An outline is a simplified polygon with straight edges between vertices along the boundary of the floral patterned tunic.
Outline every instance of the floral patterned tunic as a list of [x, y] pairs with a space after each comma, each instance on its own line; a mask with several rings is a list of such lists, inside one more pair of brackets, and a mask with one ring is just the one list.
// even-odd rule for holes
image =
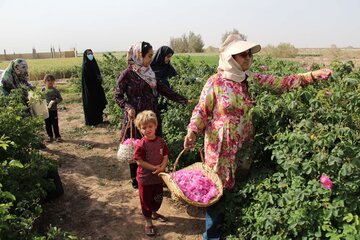
[[[205, 129], [205, 139], [204, 143], [205, 151], [205, 163], [209, 166], [219, 175], [223, 183], [224, 188], [231, 189], [235, 183], [235, 172], [239, 163], [235, 161], [235, 157], [247, 141], [253, 140], [253, 129], [251, 117], [249, 111], [253, 104], [248, 91], [247, 81], [237, 82], [223, 78], [221, 72], [210, 77], [203, 88], [199, 101], [192, 113], [188, 128], [197, 134], [201, 134], [202, 130]], [[253, 80], [262, 84], [266, 84], [276, 87], [280, 87], [280, 90], [287, 90], [311, 82], [311, 77], [308, 75], [293, 75], [278, 79], [274, 77], [263, 76], [257, 73]]]

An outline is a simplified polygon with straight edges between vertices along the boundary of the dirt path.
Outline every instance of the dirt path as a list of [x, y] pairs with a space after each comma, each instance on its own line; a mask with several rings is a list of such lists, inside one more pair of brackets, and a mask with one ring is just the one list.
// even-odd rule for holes
[[[144, 222], [139, 203], [138, 192], [131, 187], [128, 167], [127, 163], [119, 163], [116, 159], [116, 153], [118, 133], [108, 129], [105, 125], [94, 128], [84, 126], [83, 114], [81, 104], [67, 104], [66, 109], [59, 111], [60, 129], [64, 142], [47, 144], [47, 149], [43, 151], [44, 155], [58, 161], [60, 165], [59, 169], [65, 192], [63, 196], [45, 205], [44, 225], [48, 226], [50, 224], [86, 240], [126, 240], [149, 239], [144, 233]], [[168, 217], [169, 221], [164, 223], [153, 221], [158, 235], [150, 239], [156, 239], [194, 240], [200, 239], [204, 228], [204, 213], [203, 209], [183, 205], [171, 199], [170, 194], [165, 187], [165, 197], [159, 212]]]

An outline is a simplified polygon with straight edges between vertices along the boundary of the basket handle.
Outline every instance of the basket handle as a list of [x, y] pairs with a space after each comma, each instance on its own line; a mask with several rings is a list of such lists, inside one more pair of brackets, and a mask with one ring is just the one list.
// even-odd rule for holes
[[120, 142], [121, 143], [123, 143], [125, 139], [127, 129], [130, 129], [130, 138], [134, 137], [131, 135], [133, 135], [132, 131], [132, 127], [133, 121], [132, 119], [128, 119], [130, 120], [128, 121], [124, 131], [124, 133]]
[[[174, 163], [173, 170], [172, 172], [175, 172], [176, 171], [176, 167], [180, 158], [183, 154], [183, 153], [187, 151], [188, 150], [184, 148], [179, 154]], [[199, 149], [199, 151], [202, 163], [206, 163], [204, 161], [203, 152], [202, 154], [202, 149]]]

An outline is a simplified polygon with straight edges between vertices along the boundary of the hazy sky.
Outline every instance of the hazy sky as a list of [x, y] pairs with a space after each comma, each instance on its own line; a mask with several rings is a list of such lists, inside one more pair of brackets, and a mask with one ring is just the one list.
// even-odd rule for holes
[[282, 42], [290, 43], [297, 47], [329, 47], [333, 44], [339, 47], [360, 47], [360, 0], [226, 0], [88, 0], [0, 0], [0, 54], [5, 48], [8, 53], [17, 52], [30, 52], [34, 46], [38, 52], [49, 51], [50, 46], [64, 50], [76, 47], [80, 53], [86, 48], [91, 48], [95, 51], [119, 51], [126, 50], [133, 42], [142, 41], [149, 41], [155, 48], [169, 44], [170, 37], [178, 37], [190, 31], [200, 35], [206, 47], [210, 45], [218, 48], [223, 33], [234, 28], [248, 36], [248, 41], [256, 42], [264, 46], [269, 44], [276, 45]]

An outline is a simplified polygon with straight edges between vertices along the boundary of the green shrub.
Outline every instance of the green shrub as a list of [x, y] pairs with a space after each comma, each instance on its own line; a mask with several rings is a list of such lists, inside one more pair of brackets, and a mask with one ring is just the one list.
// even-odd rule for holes
[[31, 239], [34, 233], [34, 224], [36, 220], [40, 215], [42, 211], [41, 202], [46, 196], [46, 191], [53, 187], [53, 183], [45, 179], [48, 169], [54, 164], [40, 155], [37, 149], [41, 144], [41, 139], [39, 132], [42, 128], [43, 120], [29, 117], [28, 112], [22, 102], [21, 95], [21, 91], [13, 90], [9, 97], [0, 96], [0, 201], [0, 239]]
[[[274, 95], [270, 93], [258, 91], [262, 87], [254, 85], [252, 89], [257, 100], [257, 104], [253, 111], [254, 122], [257, 130], [255, 138], [256, 148], [255, 160], [249, 179], [240, 182], [236, 185], [234, 197], [227, 200], [228, 215], [226, 231], [233, 234], [232, 239], [357, 239], [360, 235], [360, 207], [358, 199], [360, 192], [360, 149], [359, 142], [360, 138], [359, 119], [359, 71], [353, 71], [351, 63], [341, 64], [332, 67], [336, 71], [330, 80], [321, 82], [280, 95]], [[334, 187], [330, 190], [324, 190], [319, 181], [322, 174], [326, 174], [334, 181]]]
[[[249, 151], [253, 151], [253, 164], [250, 175], [247, 179], [239, 178], [231, 198], [226, 200], [227, 212], [226, 224], [224, 229], [228, 239], [359, 239], [360, 235], [359, 207], [360, 181], [360, 134], [360, 105], [359, 101], [360, 89], [360, 73], [351, 62], [346, 63], [334, 62], [332, 68], [335, 72], [329, 80], [323, 81], [282, 94], [270, 91], [265, 87], [250, 81], [250, 92], [257, 105], [252, 109], [253, 121], [256, 131], [255, 139]], [[183, 147], [183, 140], [192, 111], [199, 98], [202, 88], [209, 76], [216, 72], [216, 66], [210, 66], [204, 63], [194, 64], [190, 57], [179, 57], [173, 63], [179, 75], [169, 81], [176, 91], [193, 100], [193, 104], [185, 107], [169, 101], [170, 108], [163, 115], [163, 132], [170, 149], [170, 167]], [[253, 71], [259, 71], [281, 77], [287, 75], [306, 71], [305, 66], [299, 63], [275, 60], [270, 57], [254, 58]], [[334, 183], [334, 187], [330, 190], [323, 189], [319, 181], [322, 174], [327, 174]], [[118, 77], [109, 70], [109, 75], [105, 76], [110, 87], [106, 88], [109, 96], [113, 97], [114, 80]], [[200, 159], [196, 152], [187, 155], [178, 168]], [[113, 119], [120, 118], [119, 108], [113, 104], [114, 110], [108, 113], [116, 115]], [[199, 138], [197, 144], [201, 149], [203, 138]], [[312, 69], [322, 68], [317, 64], [312, 64]]]

